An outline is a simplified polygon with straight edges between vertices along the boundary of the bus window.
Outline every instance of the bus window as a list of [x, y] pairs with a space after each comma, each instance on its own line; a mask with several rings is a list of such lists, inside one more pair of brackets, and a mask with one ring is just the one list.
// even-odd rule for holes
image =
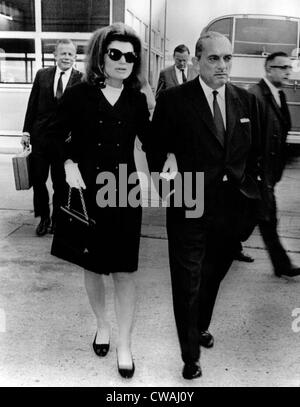
[[285, 52], [290, 56], [293, 49], [297, 48], [297, 22], [289, 20], [270, 19], [262, 18], [236, 18], [236, 26], [234, 46], [234, 54], [253, 55], [264, 55], [279, 51]]
[[232, 41], [232, 33], [233, 19], [231, 18], [223, 18], [214, 22], [204, 30], [207, 31], [215, 31], [221, 33], [225, 35], [229, 38], [230, 41]]
[[109, 14], [110, 0], [63, 0], [65, 1], [57, 0], [42, 0], [42, 30], [49, 32], [91, 32], [98, 28], [103, 27], [109, 24]]
[[0, 39], [0, 83], [31, 83], [33, 80], [33, 76], [35, 61], [35, 51], [34, 40], [30, 39]]
[[11, 0], [7, 1], [0, 1], [0, 31], [35, 31], [34, 12], [34, 0]]

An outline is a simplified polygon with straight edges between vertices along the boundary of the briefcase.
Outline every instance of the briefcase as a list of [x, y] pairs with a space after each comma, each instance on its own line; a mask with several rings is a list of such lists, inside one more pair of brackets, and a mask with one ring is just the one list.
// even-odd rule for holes
[[27, 190], [31, 188], [32, 184], [30, 170], [31, 153], [31, 149], [29, 148], [27, 149], [26, 149], [21, 153], [13, 157], [12, 159], [14, 175], [16, 190]]
[[[82, 190], [78, 190], [69, 188], [68, 201], [66, 205], [60, 207], [57, 217], [51, 249], [51, 254], [57, 257], [82, 267], [89, 270], [93, 270], [93, 260], [89, 250], [89, 242], [93, 237], [93, 233], [95, 226], [95, 221], [88, 216]], [[71, 203], [71, 198], [72, 193], [80, 193], [81, 211], [76, 210]]]

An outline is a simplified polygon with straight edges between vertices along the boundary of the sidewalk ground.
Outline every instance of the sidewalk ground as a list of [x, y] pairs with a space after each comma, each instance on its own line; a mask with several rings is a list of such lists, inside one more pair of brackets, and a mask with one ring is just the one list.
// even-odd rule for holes
[[[192, 382], [184, 380], [181, 375], [182, 366], [173, 314], [163, 209], [144, 209], [140, 257], [140, 268], [136, 275], [138, 290], [138, 303], [133, 340], [133, 352], [136, 368], [136, 372], [132, 380], [124, 380], [118, 375], [116, 363], [116, 327], [113, 306], [112, 283], [109, 277], [105, 279], [108, 290], [108, 314], [112, 322], [111, 350], [106, 358], [96, 358], [91, 346], [95, 332], [95, 322], [83, 286], [82, 270], [49, 255], [51, 235], [40, 238], [35, 235], [35, 221], [32, 211], [32, 191], [15, 191], [10, 155], [0, 155], [0, 386], [126, 386], [176, 387], [221, 386], [300, 386], [300, 320], [298, 326], [296, 317], [300, 311], [300, 277], [293, 280], [273, 277], [268, 257], [257, 230], [244, 245], [246, 251], [256, 259], [252, 264], [235, 262], [222, 284], [215, 310], [211, 330], [215, 337], [214, 349], [203, 349], [201, 359], [203, 377]], [[298, 162], [287, 169], [277, 191], [280, 220], [279, 230], [284, 244], [294, 262], [300, 265], [300, 166]]]

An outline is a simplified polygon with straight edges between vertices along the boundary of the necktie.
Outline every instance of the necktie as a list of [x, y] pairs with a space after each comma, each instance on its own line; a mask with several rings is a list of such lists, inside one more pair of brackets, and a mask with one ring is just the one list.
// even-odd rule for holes
[[186, 76], [185, 75], [183, 68], [181, 71], [182, 75], [182, 81], [184, 84], [187, 80]]
[[290, 129], [291, 124], [290, 119], [290, 115], [287, 104], [286, 99], [285, 93], [281, 90], [280, 89], [279, 93], [281, 105], [281, 108], [280, 108], [287, 126], [288, 130]]
[[215, 90], [211, 93], [213, 93], [213, 110], [214, 120], [219, 137], [223, 142], [224, 144], [225, 140], [225, 128], [221, 112], [217, 99], [218, 91]]
[[63, 94], [63, 87], [62, 76], [65, 72], [62, 71], [60, 74], [60, 75], [57, 86], [56, 95], [56, 99], [60, 99]]

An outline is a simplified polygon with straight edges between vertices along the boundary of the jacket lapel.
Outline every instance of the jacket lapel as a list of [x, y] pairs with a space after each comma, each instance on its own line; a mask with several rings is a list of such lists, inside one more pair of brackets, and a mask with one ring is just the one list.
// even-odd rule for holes
[[226, 84], [225, 92], [226, 114], [226, 134], [227, 144], [228, 146], [232, 136], [239, 119], [242, 117], [241, 104], [239, 98], [234, 88], [231, 84]]
[[66, 88], [70, 87], [70, 85], [71, 87], [75, 79], [77, 73], [76, 70], [75, 71], [73, 67], [67, 84]]
[[49, 80], [47, 81], [47, 85], [48, 91], [47, 89], [49, 96], [49, 100], [52, 100], [53, 102], [57, 99], [55, 99], [54, 90], [54, 79], [55, 77], [56, 67], [51, 67], [49, 70]]
[[188, 96], [193, 104], [193, 107], [197, 115], [205, 124], [209, 130], [216, 138], [220, 145], [224, 148], [224, 142], [218, 135], [210, 108], [203, 90], [200, 84], [198, 76], [195, 79], [187, 83], [190, 87]]
[[179, 83], [177, 79], [175, 68], [175, 65], [172, 66], [171, 75], [172, 79], [176, 87], [176, 85], [179, 85]]
[[279, 106], [276, 101], [269, 87], [263, 79], [262, 78], [258, 85], [260, 86], [264, 95], [269, 101], [274, 111], [280, 119], [281, 121], [285, 119], [284, 118]]

